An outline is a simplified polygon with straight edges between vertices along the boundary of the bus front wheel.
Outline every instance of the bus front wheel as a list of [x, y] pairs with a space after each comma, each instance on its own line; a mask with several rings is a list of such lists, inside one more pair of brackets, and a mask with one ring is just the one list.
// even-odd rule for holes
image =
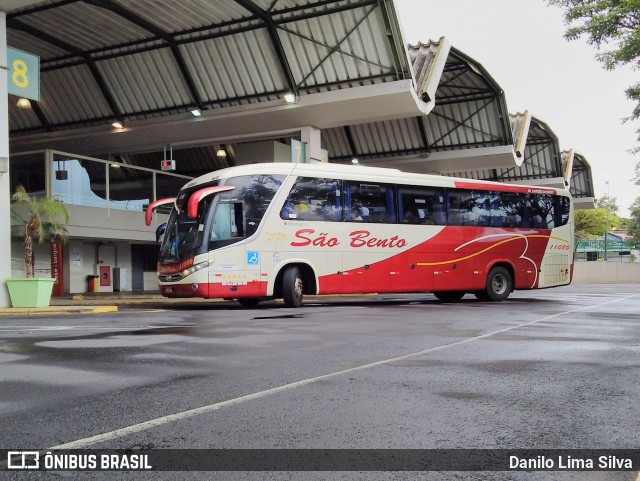
[[442, 291], [440, 292], [433, 292], [434, 296], [439, 300], [443, 302], [457, 302], [461, 300], [465, 295], [465, 291]]
[[284, 273], [283, 280], [282, 290], [285, 306], [299, 308], [302, 304], [303, 293], [304, 287], [301, 271], [298, 267], [288, 267]]
[[478, 297], [484, 299], [486, 294], [486, 299], [495, 302], [500, 302], [508, 298], [512, 290], [513, 280], [509, 271], [503, 267], [498, 266], [491, 269], [487, 277], [485, 290], [482, 296]]

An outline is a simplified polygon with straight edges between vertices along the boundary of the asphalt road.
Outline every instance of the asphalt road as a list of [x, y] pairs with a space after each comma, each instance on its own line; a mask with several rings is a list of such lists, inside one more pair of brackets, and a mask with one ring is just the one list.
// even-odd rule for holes
[[[516, 293], [504, 304], [480, 303], [470, 296], [456, 304], [441, 304], [432, 296], [387, 296], [308, 299], [302, 309], [289, 309], [274, 301], [250, 311], [231, 303], [138, 304], [117, 313], [88, 316], [3, 319], [0, 328], [0, 447], [5, 449], [92, 448], [242, 448], [393, 449], [494, 448], [640, 449], [640, 287], [628, 286], [578, 286]], [[72, 473], [0, 473], [0, 478], [31, 479], [361, 479], [516, 479], [637, 480], [638, 469], [631, 472], [380, 472]]]

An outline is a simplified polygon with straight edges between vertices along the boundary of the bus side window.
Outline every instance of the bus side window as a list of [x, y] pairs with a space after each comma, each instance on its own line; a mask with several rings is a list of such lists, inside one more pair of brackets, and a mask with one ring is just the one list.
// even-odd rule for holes
[[442, 190], [425, 187], [415, 186], [398, 186], [398, 210], [401, 223], [415, 224], [444, 225], [442, 204], [443, 200], [443, 194]]
[[554, 199], [554, 222], [555, 228], [567, 224], [569, 218], [570, 206], [570, 202], [569, 198], [562, 196], [555, 196]]
[[344, 221], [348, 221], [379, 223], [396, 223], [395, 186], [387, 184], [362, 183], [357, 181], [344, 181]]
[[435, 225], [446, 225], [446, 217], [445, 213], [446, 209], [445, 204], [445, 196], [443, 191], [437, 191], [436, 194], [434, 209], [432, 213], [433, 220]]
[[476, 225], [478, 221], [476, 218], [474, 210], [474, 201], [472, 191], [459, 189], [453, 190], [454, 189], [448, 191], [448, 207], [447, 224], [451, 225], [472, 226]]
[[507, 227], [516, 228], [522, 226], [522, 212], [523, 206], [520, 205], [520, 194], [504, 192], [496, 192], [492, 194], [491, 207], [492, 225], [498, 227]]
[[494, 192], [489, 194], [490, 196], [489, 206], [490, 208], [490, 225], [494, 227], [510, 226], [507, 220], [507, 214], [505, 209], [503, 205], [503, 201], [505, 200], [500, 192]]
[[533, 227], [536, 228], [548, 229], [554, 227], [552, 196], [544, 194], [533, 195], [532, 210], [532, 215]]
[[527, 194], [520, 194], [521, 198], [522, 206], [522, 219], [520, 227], [526, 228], [530, 228], [532, 225], [532, 221], [531, 196]]
[[471, 213], [473, 214], [472, 225], [483, 226], [483, 227], [490, 226], [491, 222], [490, 193], [482, 191], [474, 191], [471, 201]]
[[244, 236], [244, 224], [242, 207], [242, 203], [225, 203], [221, 202], [217, 207], [209, 237], [209, 241], [226, 240]]
[[299, 220], [333, 222], [338, 222], [342, 220], [342, 190], [341, 181], [328, 178], [315, 178], [299, 177], [293, 186], [280, 212], [281, 220]]
[[447, 225], [461, 225], [460, 204], [460, 198], [459, 193], [451, 190], [447, 191], [447, 204], [446, 202], [447, 214], [446, 216], [447, 220]]

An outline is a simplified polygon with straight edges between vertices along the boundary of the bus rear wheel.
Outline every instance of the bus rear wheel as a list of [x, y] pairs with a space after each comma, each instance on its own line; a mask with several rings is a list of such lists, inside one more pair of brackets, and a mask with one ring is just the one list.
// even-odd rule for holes
[[298, 267], [288, 267], [284, 273], [283, 279], [282, 290], [285, 306], [298, 308], [302, 306], [302, 302], [304, 287], [301, 271]]
[[260, 299], [256, 297], [249, 297], [245, 298], [239, 298], [237, 299], [241, 306], [245, 308], [253, 308], [257, 307], [260, 301]]
[[485, 290], [483, 291], [482, 300], [484, 300], [484, 295], [486, 295], [486, 300], [496, 302], [500, 302], [507, 299], [511, 292], [512, 291], [513, 281], [512, 277], [509, 271], [503, 267], [498, 266], [491, 269], [487, 277]]
[[434, 296], [439, 300], [443, 302], [456, 302], [460, 301], [465, 294], [465, 291], [442, 291], [440, 292], [433, 292]]

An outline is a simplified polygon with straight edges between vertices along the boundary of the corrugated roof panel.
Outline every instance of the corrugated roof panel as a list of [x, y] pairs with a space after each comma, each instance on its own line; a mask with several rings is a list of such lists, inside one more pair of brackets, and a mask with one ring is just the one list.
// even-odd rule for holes
[[47, 119], [54, 124], [113, 115], [88, 68], [84, 66], [77, 66], [59, 70], [49, 71], [41, 73], [41, 100], [40, 105]]
[[523, 156], [530, 127], [531, 117], [529, 111], [522, 112], [524, 113], [509, 114], [510, 123], [515, 151], [517, 156]]
[[262, 10], [274, 12], [280, 10], [298, 7], [299, 6], [311, 5], [316, 2], [305, 0], [276, 0], [278, 1], [270, 0], [254, 0], [254, 3], [259, 6]]
[[157, 109], [193, 104], [194, 100], [191, 97], [170, 49], [166, 48], [95, 62], [108, 87], [113, 92], [117, 103], [122, 113], [142, 112]]
[[386, 73], [393, 70], [392, 54], [384, 33], [384, 24], [380, 10], [374, 6], [369, 6], [281, 25], [278, 31], [296, 82], [303, 87], [309, 87]]
[[321, 137], [322, 145], [329, 153], [329, 161], [335, 158], [344, 158], [355, 155], [350, 148], [346, 132], [344, 127], [339, 127], [323, 130]]
[[514, 132], [514, 137], [523, 130], [525, 121], [526, 120], [527, 112], [521, 113], [519, 112], [515, 114], [509, 114], [510, 123], [513, 134]]
[[576, 153], [574, 158], [573, 171], [572, 169], [570, 192], [575, 197], [594, 197], [593, 179], [592, 176], [591, 168], [585, 157], [577, 153]]
[[[66, 1], [49, 2], [52, 8], [18, 15], [13, 28], [9, 25], [10, 34], [25, 44], [29, 42], [48, 59], [44, 71], [57, 73], [49, 78], [66, 99], [79, 99], [77, 103], [60, 103], [61, 111], [50, 115], [52, 126], [77, 120], [101, 119], [116, 114], [105, 106], [105, 93], [101, 92], [86, 65], [78, 70], [77, 64], [83, 61], [70, 53], [19, 32], [20, 22], [69, 44], [69, 50], [82, 50], [90, 53], [119, 111], [128, 119], [172, 115], [194, 101], [173, 56], [155, 34], [135, 24], [136, 19], [126, 20], [126, 13], [116, 14], [107, 8], [95, 7], [98, 2]], [[275, 52], [272, 40], [264, 27], [256, 28], [264, 22], [234, 0], [168, 0], [161, 2], [150, 0], [112, 0], [121, 8], [168, 32], [184, 31], [176, 39], [203, 101], [213, 107], [217, 107], [270, 100], [289, 88], [286, 74]], [[370, 2], [366, 6], [361, 0], [342, 0], [334, 2], [323, 0], [261, 0], [259, 6], [272, 15], [287, 56], [286, 61], [298, 75], [299, 80], [309, 75], [303, 94], [393, 80], [396, 75], [393, 52], [383, 17], [384, 8], [389, 12], [392, 32], [399, 36], [392, 3]], [[75, 94], [62, 81], [67, 75], [74, 88], [80, 84], [91, 92], [99, 106], [93, 115], [86, 115], [87, 93]], [[406, 56], [400, 55], [400, 68], [407, 69]], [[56, 99], [51, 99], [45, 107], [51, 108]], [[78, 76], [84, 76], [84, 84], [78, 81]], [[197, 36], [204, 37], [190, 44]]]
[[205, 1], [201, 0], [162, 0], [162, 9], [157, 8], [158, 0], [116, 0], [119, 4], [143, 18], [156, 25], [165, 31], [172, 33], [240, 19], [252, 16], [248, 11], [232, 0]]
[[418, 124], [415, 118], [407, 118], [388, 121], [384, 121], [351, 126], [350, 128], [352, 133], [356, 150], [355, 155], [365, 156], [374, 155], [374, 156], [400, 154], [411, 152], [424, 151], [425, 147], [423, 143]]
[[11, 47], [25, 51], [38, 56], [43, 60], [45, 60], [70, 54], [67, 51], [56, 47], [29, 34], [15, 29], [7, 29], [7, 45]]
[[9, 129], [10, 131], [35, 127], [40, 127], [41, 125], [32, 108], [21, 108], [17, 107], [17, 97], [13, 96], [9, 96], [8, 108], [9, 114]]
[[440, 46], [440, 42], [432, 41], [431, 40], [427, 43], [420, 43], [416, 45], [408, 45], [408, 51], [411, 61], [416, 80], [416, 85], [419, 94], [423, 94], [422, 90], [426, 85], [427, 80], [431, 74], [432, 69], [438, 50]]
[[121, 17], [105, 9], [92, 6], [83, 2], [75, 2], [70, 4], [20, 17], [21, 22], [38, 29], [80, 49], [89, 50], [113, 45], [116, 41], [120, 43], [148, 38], [152, 36], [149, 32], [127, 21]]
[[280, 69], [271, 43], [265, 29], [248, 31], [242, 35], [237, 35], [191, 43], [180, 47], [199, 93], [204, 101], [215, 101], [271, 92], [286, 90], [283, 74]]
[[19, 6], [12, 8], [19, 3], [15, 1], [13, 2], [8, 2], [12, 7], [4, 10], [7, 10], [12, 16], [16, 14], [20, 14], [22, 12], [30, 10], [34, 8], [39, 7], [38, 8], [47, 6], [54, 5], [61, 0], [43, 0], [39, 1], [29, 2], [30, 1], [25, 2], [23, 6]]
[[426, 124], [428, 132], [428, 137], [432, 150], [450, 150], [454, 148], [466, 148], [475, 143], [479, 147], [503, 144], [502, 126], [500, 125], [499, 112], [496, 101], [485, 101], [477, 101], [439, 105], [437, 103], [430, 115], [426, 117]]
[[467, 97], [471, 95], [482, 95], [482, 92], [490, 89], [487, 83], [478, 75], [471, 71], [469, 71], [461, 75], [459, 71], [445, 71], [442, 76], [436, 95], [436, 100], [451, 99], [458, 97]]
[[[532, 118], [530, 126], [522, 165], [519, 167], [504, 168], [496, 169], [499, 180], [512, 181], [525, 181], [529, 179], [562, 177], [561, 160], [561, 155], [559, 151], [558, 141], [553, 132], [548, 131], [546, 126], [541, 125], [541, 123]], [[478, 172], [474, 172], [475, 178], [480, 178]]]

